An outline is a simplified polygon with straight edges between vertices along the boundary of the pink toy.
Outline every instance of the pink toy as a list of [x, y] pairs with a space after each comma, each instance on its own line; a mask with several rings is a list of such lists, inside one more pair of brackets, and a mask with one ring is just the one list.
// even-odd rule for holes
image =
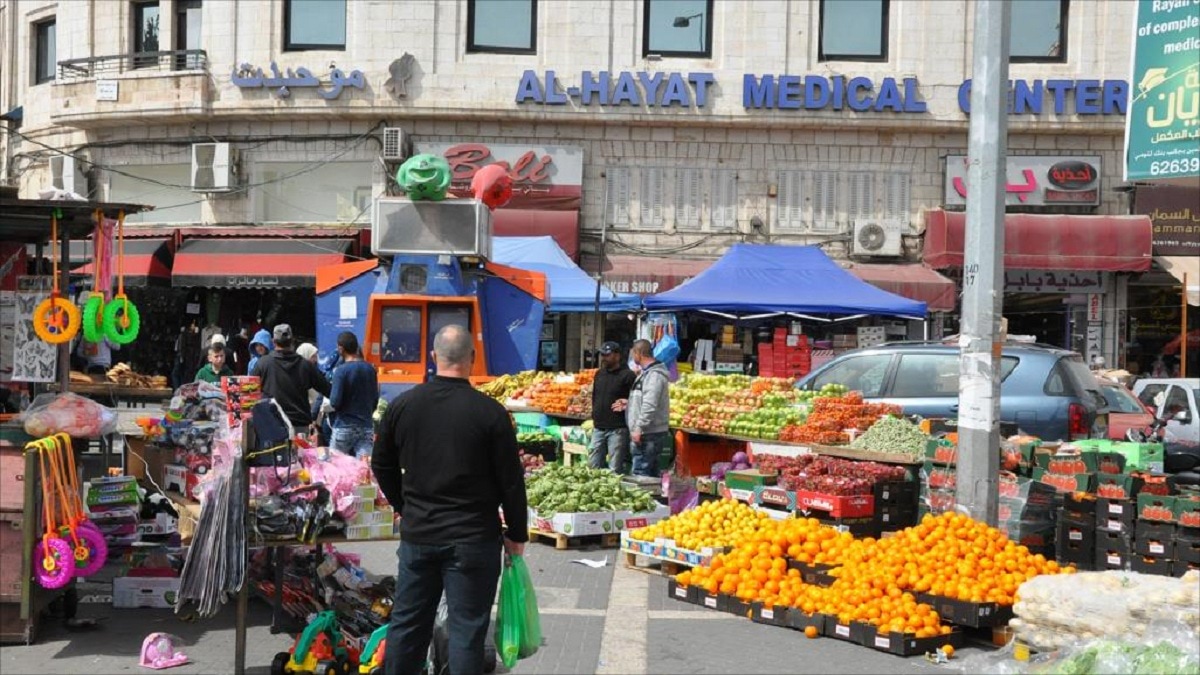
[[184, 654], [176, 650], [174, 643], [181, 639], [168, 633], [155, 632], [147, 636], [143, 643], [139, 665], [146, 668], [157, 669], [163, 669], [183, 665], [189, 662], [189, 658]]
[[40, 585], [48, 589], [55, 589], [63, 587], [73, 578], [74, 570], [74, 558], [70, 544], [62, 538], [56, 537], [50, 537], [39, 540], [35, 545], [33, 556], [34, 576]]

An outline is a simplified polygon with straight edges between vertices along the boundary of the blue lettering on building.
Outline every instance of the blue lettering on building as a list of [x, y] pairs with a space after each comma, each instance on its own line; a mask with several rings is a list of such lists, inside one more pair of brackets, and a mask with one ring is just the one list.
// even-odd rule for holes
[[[618, 106], [676, 108], [705, 108], [709, 103], [709, 89], [717, 83], [712, 73], [694, 73], [631, 71], [582, 71], [577, 82], [561, 78], [552, 69], [542, 73], [528, 70], [523, 73], [517, 88], [515, 103], [533, 103], [545, 105]], [[808, 75], [743, 74], [741, 103], [745, 109], [774, 110], [848, 110], [859, 113], [884, 112], [911, 114], [928, 113], [917, 78], [881, 78]], [[1037, 79], [1009, 81], [1008, 112], [1015, 115], [1069, 114], [1086, 115], [1124, 115], [1127, 107], [1130, 86], [1123, 80], [1096, 80]], [[960, 111], [969, 114], [971, 80], [966, 80], [959, 86], [957, 94]]]

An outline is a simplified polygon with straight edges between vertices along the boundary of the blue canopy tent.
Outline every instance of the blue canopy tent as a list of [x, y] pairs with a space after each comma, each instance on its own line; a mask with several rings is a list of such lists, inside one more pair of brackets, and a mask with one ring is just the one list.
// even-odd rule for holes
[[[501, 264], [525, 270], [540, 272], [546, 275], [549, 288], [550, 303], [547, 309], [551, 312], [591, 312], [596, 310], [596, 294], [598, 282], [576, 265], [550, 235], [531, 237], [497, 237], [493, 238], [492, 260]], [[639, 295], [615, 293], [606, 287], [600, 286], [599, 311], [604, 312], [623, 312], [637, 310], [642, 305]]]
[[926, 304], [884, 291], [862, 281], [833, 261], [818, 246], [801, 246], [734, 244], [723, 257], [697, 276], [666, 292], [646, 297], [643, 303], [649, 311], [700, 311], [731, 319], [751, 320], [786, 314], [801, 318], [828, 321], [825, 317], [854, 318], [865, 316], [888, 316], [922, 321], [928, 313]]

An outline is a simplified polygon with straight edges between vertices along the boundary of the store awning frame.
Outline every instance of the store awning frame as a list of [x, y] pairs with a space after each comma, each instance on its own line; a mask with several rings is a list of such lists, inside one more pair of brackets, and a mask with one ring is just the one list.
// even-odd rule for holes
[[1184, 256], [1156, 256], [1155, 261], [1167, 272], [1182, 284], [1186, 284], [1185, 292], [1187, 304], [1194, 306], [1200, 306], [1200, 258]]
[[[1151, 268], [1153, 228], [1148, 216], [1040, 214], [1009, 213], [1004, 218], [1005, 242], [1004, 266], [1013, 269], [1124, 272], [1145, 272]], [[963, 266], [966, 224], [966, 213], [936, 209], [925, 213], [924, 262], [936, 270]]]
[[172, 287], [191, 287], [265, 289], [276, 288], [316, 288], [317, 268], [345, 262], [353, 247], [353, 239], [304, 238], [300, 237], [268, 238], [197, 237], [184, 240], [176, 252], [171, 278]]
[[[124, 283], [126, 287], [139, 287], [155, 285], [170, 286], [174, 254], [173, 238], [163, 237], [153, 238], [127, 238], [124, 243], [124, 261], [123, 265]], [[88, 262], [71, 270], [72, 276], [92, 276], [94, 262]], [[115, 289], [118, 270], [118, 260], [114, 251], [112, 269]], [[76, 242], [72, 242], [73, 249]]]
[[846, 269], [860, 279], [891, 293], [926, 303], [929, 311], [953, 312], [958, 306], [958, 291], [956, 283], [925, 264], [875, 264], [853, 263]]

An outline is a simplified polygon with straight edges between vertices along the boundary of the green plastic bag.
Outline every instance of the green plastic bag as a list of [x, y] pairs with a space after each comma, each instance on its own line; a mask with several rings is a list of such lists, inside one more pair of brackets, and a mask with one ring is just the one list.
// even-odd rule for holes
[[521, 658], [532, 656], [541, 645], [541, 629], [535, 593], [528, 568], [521, 556], [510, 556], [502, 572], [496, 623], [494, 632], [497, 654], [506, 668], [510, 668]]
[[542, 636], [536, 594], [528, 567], [521, 556], [513, 556], [511, 568], [516, 570], [517, 575], [520, 580], [524, 603], [524, 621], [521, 642], [520, 658], [527, 658], [536, 653], [541, 644]]

